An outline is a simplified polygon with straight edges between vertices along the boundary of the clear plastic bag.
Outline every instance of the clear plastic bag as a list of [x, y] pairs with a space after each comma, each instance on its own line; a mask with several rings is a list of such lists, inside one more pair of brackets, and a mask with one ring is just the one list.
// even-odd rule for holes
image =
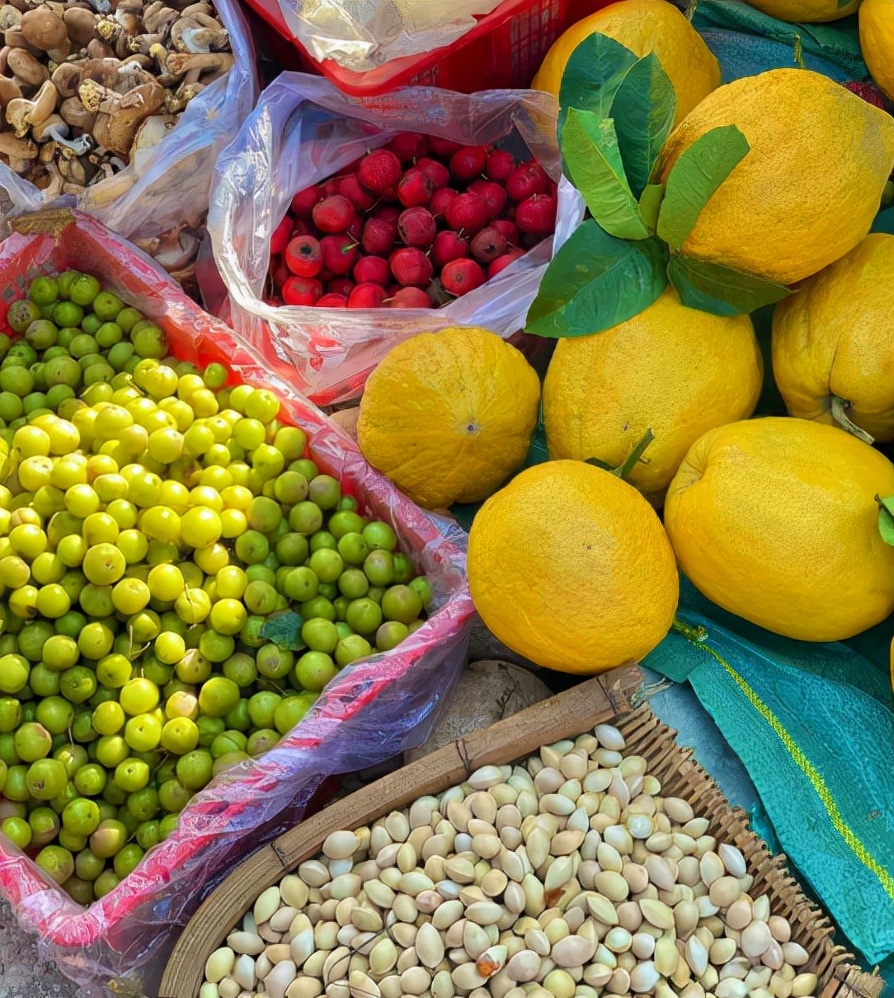
[[278, 0], [281, 12], [294, 35], [316, 60], [331, 59], [352, 72], [368, 71], [388, 61], [427, 52], [454, 42], [476, 26], [478, 18], [493, 11], [502, 0], [456, 0], [451, 5], [432, 4], [430, 0]]
[[149, 239], [177, 229], [182, 225], [202, 218], [207, 208], [213, 169], [220, 150], [230, 141], [253, 108], [259, 92], [252, 34], [238, 0], [216, 0], [215, 8], [228, 33], [235, 63], [226, 75], [208, 85], [187, 106], [173, 130], [138, 163], [91, 187], [77, 198], [68, 194], [47, 205], [42, 192], [0, 162], [0, 215], [13, 216], [50, 207], [77, 207], [101, 219], [108, 227], [130, 239]]
[[270, 238], [296, 192], [327, 177], [403, 130], [417, 130], [468, 144], [515, 143], [537, 158], [556, 180], [562, 175], [556, 136], [557, 103], [550, 95], [535, 91], [485, 91], [470, 96], [433, 88], [410, 87], [382, 97], [361, 99], [344, 96], [323, 78], [285, 72], [263, 93], [257, 107], [218, 161], [207, 224], [216, 268], [228, 298], [222, 302], [216, 278], [200, 271], [199, 279], [206, 307], [224, 318], [272, 363], [289, 367], [300, 390], [318, 404], [333, 404], [359, 396], [367, 376], [391, 347], [417, 333], [458, 325], [482, 326], [507, 337], [521, 329], [549, 260], [582, 220], [586, 208], [580, 196], [563, 177], [560, 182], [557, 232], [481, 287], [439, 309], [337, 309], [268, 305], [263, 300], [270, 259]]
[[231, 769], [194, 797], [182, 814], [178, 831], [146, 854], [142, 863], [109, 894], [85, 910], [44, 877], [35, 865], [0, 835], [0, 888], [26, 929], [39, 933], [41, 946], [69, 977], [87, 987], [108, 976], [140, 976], [144, 994], [154, 994], [153, 975], [161, 975], [158, 957], [197, 906], [205, 889], [230, 870], [231, 865], [302, 818], [326, 778], [376, 765], [424, 742], [464, 665], [473, 606], [465, 582], [465, 533], [452, 522], [417, 508], [365, 462], [353, 441], [282, 378], [269, 372], [262, 358], [219, 322], [202, 313], [148, 257], [88, 216], [61, 210], [21, 219], [18, 227], [29, 230], [11, 235], [0, 247], [0, 329], [9, 304], [38, 273], [76, 266], [94, 273], [109, 288], [162, 325], [178, 358], [228, 364], [236, 380], [272, 389], [283, 401], [283, 418], [305, 429], [313, 458], [324, 471], [336, 476], [370, 513], [392, 524], [404, 549], [431, 580], [435, 599], [428, 621], [397, 648], [342, 669], [293, 731], [268, 753]]

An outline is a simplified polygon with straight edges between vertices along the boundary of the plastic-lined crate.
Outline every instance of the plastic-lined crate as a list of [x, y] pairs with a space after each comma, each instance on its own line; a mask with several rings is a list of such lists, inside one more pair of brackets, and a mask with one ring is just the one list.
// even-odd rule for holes
[[358, 97], [379, 95], [409, 85], [428, 85], [469, 93], [485, 89], [528, 88], [550, 46], [571, 24], [608, 5], [611, 0], [505, 0], [490, 14], [480, 18], [476, 26], [452, 44], [424, 53], [390, 61], [370, 71], [359, 73], [345, 69], [333, 60], [316, 61], [292, 34], [276, 0], [247, 0], [248, 5], [280, 36], [270, 40], [274, 53], [286, 68], [320, 73], [343, 92]]
[[123, 972], [139, 976], [199, 903], [201, 891], [236, 861], [319, 807], [336, 788], [329, 778], [375, 766], [424, 741], [465, 662], [472, 605], [464, 576], [464, 536], [459, 528], [413, 505], [365, 461], [351, 439], [291, 387], [287, 380], [219, 321], [203, 313], [154, 261], [92, 217], [63, 209], [14, 219], [15, 232], [0, 245], [0, 332], [11, 332], [5, 321], [9, 306], [36, 276], [75, 267], [98, 277], [103, 285], [160, 325], [176, 358], [203, 364], [218, 362], [230, 369], [230, 384], [245, 383], [270, 389], [280, 398], [282, 422], [300, 427], [308, 436], [308, 453], [321, 470], [338, 478], [364, 509], [393, 526], [402, 548], [429, 577], [436, 597], [424, 625], [392, 651], [372, 655], [345, 668], [326, 687], [305, 717], [268, 752], [229, 769], [191, 799], [176, 831], [148, 851], [140, 864], [109, 893], [86, 908], [76, 903], [9, 840], [0, 833], [0, 896], [6, 899], [23, 928], [38, 935], [39, 948], [73, 980], [86, 986]]

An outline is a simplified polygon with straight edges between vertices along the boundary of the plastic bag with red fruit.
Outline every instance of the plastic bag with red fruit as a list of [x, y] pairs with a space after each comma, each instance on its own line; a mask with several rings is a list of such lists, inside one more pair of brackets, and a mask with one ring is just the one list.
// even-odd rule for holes
[[[215, 266], [199, 272], [206, 307], [227, 321], [314, 402], [325, 406], [358, 397], [370, 372], [393, 345], [415, 334], [457, 324], [483, 326], [507, 338], [520, 330], [550, 258], [583, 218], [585, 207], [578, 193], [563, 179], [556, 137], [557, 104], [551, 96], [534, 91], [485, 91], [470, 96], [433, 88], [410, 88], [372, 99], [347, 98], [322, 78], [285, 72], [263, 93], [258, 106], [217, 162], [208, 225]], [[283, 304], [270, 294], [271, 239], [279, 239], [281, 251], [295, 234], [320, 236], [332, 215], [333, 226], [346, 198], [361, 212], [376, 212], [376, 224], [321, 237], [326, 287], [318, 276], [293, 275], [286, 296], [296, 304]], [[494, 275], [485, 281], [468, 256], [452, 259], [455, 246], [432, 244], [425, 224], [409, 227], [400, 213], [415, 211], [422, 201], [449, 224], [441, 233], [465, 226], [473, 232], [482, 230], [475, 208], [493, 198], [491, 232], [482, 238], [478, 267]], [[398, 292], [393, 284], [382, 303], [375, 263], [361, 264], [361, 275], [353, 274], [358, 260], [388, 255], [395, 282], [411, 285]], [[400, 172], [394, 169], [395, 160], [380, 156], [360, 170], [352, 163], [390, 143], [402, 162]], [[506, 216], [517, 209], [535, 247], [511, 250], [520, 226]], [[407, 132], [420, 132], [433, 147], [431, 156], [393, 144], [412, 141]], [[321, 215], [318, 188], [305, 204], [294, 195], [317, 184], [333, 199]], [[414, 307], [421, 290], [443, 292], [441, 307]], [[480, 152], [459, 151], [451, 144], [504, 150], [488, 166]], [[515, 171], [512, 166], [533, 159], [543, 166]], [[441, 280], [426, 290], [436, 267]], [[343, 175], [331, 185], [323, 183], [341, 170]], [[555, 233], [549, 236], [557, 201]], [[499, 177], [500, 188], [485, 179]]]

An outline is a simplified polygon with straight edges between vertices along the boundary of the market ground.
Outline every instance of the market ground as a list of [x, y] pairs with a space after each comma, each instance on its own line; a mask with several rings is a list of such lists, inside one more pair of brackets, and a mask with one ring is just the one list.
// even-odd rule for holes
[[[687, 686], [676, 686], [650, 697], [651, 707], [661, 719], [679, 731], [679, 743], [693, 747], [696, 758], [712, 775], [731, 802], [747, 809], [754, 801], [755, 791], [741, 765], [729, 750], [713, 722], [704, 712]], [[84, 998], [84, 991], [63, 977], [52, 964], [40, 959], [34, 939], [20, 931], [7, 904], [0, 900], [0, 998]], [[646, 672], [647, 683], [659, 680], [657, 675]]]
[[33, 937], [27, 936], [19, 930], [9, 906], [0, 900], [0, 998], [73, 998], [81, 998], [81, 990], [61, 975], [54, 967], [39, 958]]

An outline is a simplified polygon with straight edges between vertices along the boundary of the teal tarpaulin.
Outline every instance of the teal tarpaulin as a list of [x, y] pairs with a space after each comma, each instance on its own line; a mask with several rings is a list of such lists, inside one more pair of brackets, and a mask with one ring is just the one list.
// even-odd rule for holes
[[828, 24], [791, 24], [772, 17], [750, 6], [742, 0], [698, 0], [691, 22], [720, 63], [724, 83], [776, 68], [794, 68], [798, 65], [823, 74], [839, 82], [845, 82], [868, 79], [868, 72], [860, 50], [856, 15]]
[[888, 650], [894, 628], [894, 619], [861, 636], [857, 649], [846, 643], [818, 644], [788, 640], [742, 621], [712, 605], [684, 580], [678, 617], [681, 624], [643, 663], [674, 681], [687, 681], [753, 779], [780, 845], [847, 936], [871, 964], [894, 955], [894, 707], [887, 672]]

